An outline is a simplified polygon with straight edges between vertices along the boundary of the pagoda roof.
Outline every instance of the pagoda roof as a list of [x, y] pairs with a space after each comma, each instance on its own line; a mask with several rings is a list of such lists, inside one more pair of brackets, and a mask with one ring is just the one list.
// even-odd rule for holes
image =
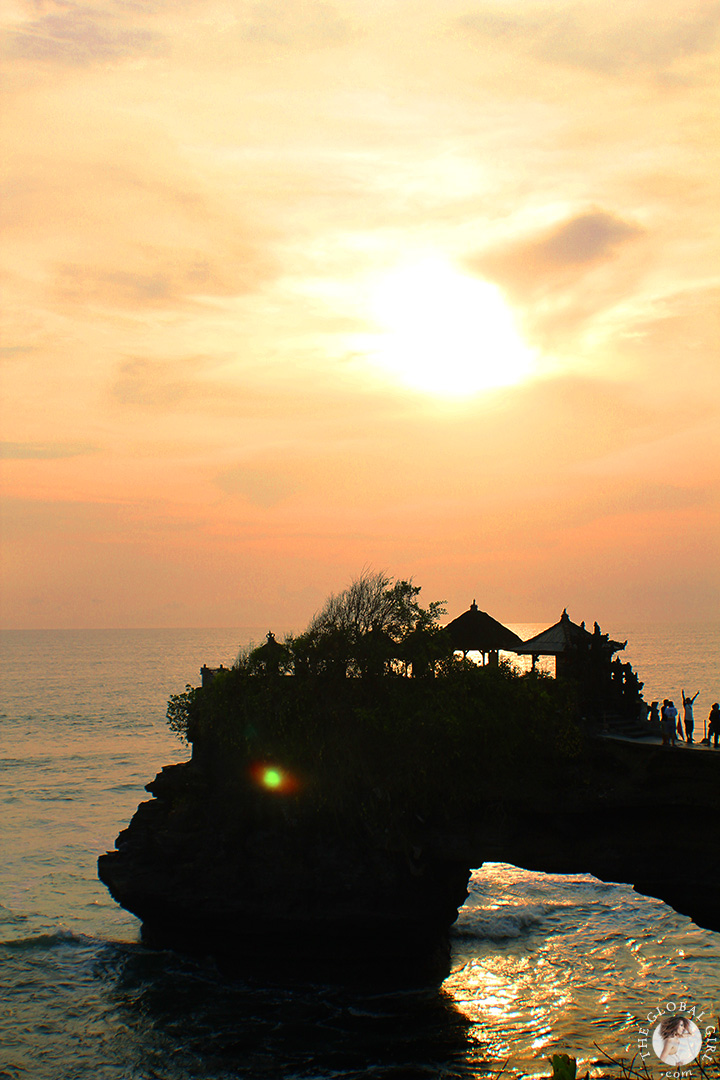
[[610, 640], [608, 634], [602, 634], [596, 621], [592, 634], [585, 627], [584, 622], [579, 625], [572, 622], [565, 608], [559, 621], [544, 631], [522, 643], [521, 647], [515, 650], [518, 654], [556, 655], [574, 651], [581, 651], [599, 647], [611, 654], [624, 649], [627, 643], [622, 643]]
[[465, 652], [474, 651], [485, 653], [502, 650], [515, 652], [523, 644], [519, 636], [486, 613], [479, 610], [474, 600], [469, 609], [446, 625], [445, 629], [450, 636], [454, 649]]

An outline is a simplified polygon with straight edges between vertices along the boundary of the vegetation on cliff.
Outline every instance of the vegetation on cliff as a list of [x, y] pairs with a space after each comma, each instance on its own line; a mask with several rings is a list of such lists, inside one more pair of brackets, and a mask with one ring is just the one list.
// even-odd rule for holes
[[304, 633], [280, 644], [270, 637], [264, 646], [242, 654], [232, 669], [217, 673], [208, 685], [171, 697], [167, 711], [171, 729], [194, 744], [194, 757], [239, 799], [264, 782], [269, 795], [286, 794], [285, 804], [375, 826], [418, 814], [425, 820], [444, 819], [487, 799], [501, 799], [508, 786], [535, 791], [580, 753], [581, 742], [569, 689], [539, 674], [521, 674], [505, 665], [482, 667], [458, 658], [438, 622], [442, 604], [420, 605], [418, 587], [407, 581], [394, 582], [382, 575], [365, 574], [338, 596], [332, 596]]

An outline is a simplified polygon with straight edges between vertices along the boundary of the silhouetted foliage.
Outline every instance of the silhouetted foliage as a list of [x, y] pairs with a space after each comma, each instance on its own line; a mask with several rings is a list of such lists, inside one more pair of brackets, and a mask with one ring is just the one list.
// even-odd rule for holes
[[436, 600], [423, 609], [418, 599], [421, 589], [410, 581], [395, 581], [381, 573], [364, 572], [339, 594], [332, 594], [302, 634], [288, 642], [296, 674], [356, 675], [407, 674], [412, 668], [413, 660], [424, 675], [430, 673], [433, 664], [452, 655], [452, 645], [439, 627], [438, 618], [444, 611], [443, 603]]
[[530, 790], [573, 762], [582, 749], [573, 704], [566, 688], [539, 673], [520, 674], [506, 664], [483, 668], [457, 657], [437, 621], [440, 605], [420, 606], [417, 587], [408, 582], [393, 583], [382, 575], [365, 575], [349, 589], [328, 601], [303, 635], [242, 654], [234, 668], [218, 672], [210, 685], [171, 697], [167, 711], [171, 729], [194, 744], [194, 755], [217, 779], [219, 788], [232, 791], [234, 804], [257, 801], [257, 790], [247, 781], [253, 769], [263, 764], [278, 766], [293, 776], [295, 793], [287, 799], [306, 812], [328, 814], [360, 828], [403, 830], [414, 815], [439, 819], [468, 811], [476, 801], [504, 797], [510, 784]]

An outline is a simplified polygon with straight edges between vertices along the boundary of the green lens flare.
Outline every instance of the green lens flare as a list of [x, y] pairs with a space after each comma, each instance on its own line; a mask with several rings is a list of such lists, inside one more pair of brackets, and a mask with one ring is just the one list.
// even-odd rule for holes
[[282, 774], [277, 769], [269, 768], [265, 770], [263, 777], [263, 782], [266, 787], [271, 788], [275, 788], [279, 787], [282, 781]]

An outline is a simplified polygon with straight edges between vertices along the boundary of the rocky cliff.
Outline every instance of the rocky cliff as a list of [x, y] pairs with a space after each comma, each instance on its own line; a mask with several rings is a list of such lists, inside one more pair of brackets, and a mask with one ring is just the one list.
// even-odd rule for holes
[[600, 738], [593, 741], [589, 760], [568, 787], [559, 776], [557, 789], [541, 799], [518, 790], [510, 799], [486, 808], [485, 813], [438, 831], [428, 841], [428, 852], [444, 852], [449, 858], [466, 859], [474, 867], [484, 860], [506, 861], [529, 869], [552, 873], [590, 873], [604, 881], [630, 883], [640, 893], [659, 898], [703, 927], [720, 932], [720, 846], [716, 840], [720, 816], [720, 752], [682, 747], [672, 749], [640, 741]]
[[701, 925], [720, 931], [720, 850], [715, 839], [720, 815], [720, 754], [597, 738], [579, 765], [532, 790], [508, 776], [502, 785], [488, 783], [488, 797], [476, 790], [467, 814], [429, 822], [413, 814], [385, 829], [326, 815], [304, 815], [301, 800], [284, 800], [275, 793], [245, 791], [241, 799], [196, 762], [166, 767], [147, 788], [154, 797], [141, 805], [116, 842], [116, 850], [99, 857], [99, 875], [115, 899], [142, 920], [144, 938], [151, 943], [207, 950], [232, 959], [295, 960], [399, 965], [410, 972], [443, 976], [448, 954], [448, 932], [465, 897], [469, 871], [488, 860], [505, 861], [530, 869], [564, 873], [589, 872], [606, 881], [628, 882], [641, 892], [660, 898]]
[[143, 939], [150, 944], [208, 951], [230, 961], [261, 960], [290, 967], [312, 961], [318, 968], [330, 964], [410, 965], [410, 970], [444, 977], [448, 956], [448, 930], [467, 894], [468, 866], [445, 855], [421, 858], [419, 849], [406, 845], [386, 844], [321, 821], [300, 819], [290, 807], [254, 807], [255, 813], [238, 817], [210, 786], [193, 762], [164, 768], [147, 789], [156, 797], [140, 805], [128, 828], [117, 837], [116, 851], [99, 857], [99, 875], [115, 899], [143, 921]]

